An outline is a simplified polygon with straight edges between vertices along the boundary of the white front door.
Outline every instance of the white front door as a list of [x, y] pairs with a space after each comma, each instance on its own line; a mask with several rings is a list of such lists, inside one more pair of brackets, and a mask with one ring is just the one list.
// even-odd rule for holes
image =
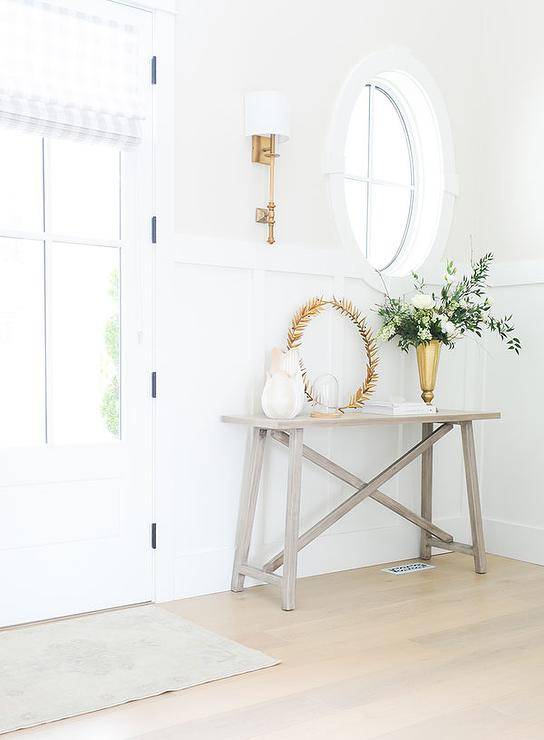
[[[151, 600], [153, 592], [151, 532], [152, 518], [152, 295], [153, 249], [150, 237], [151, 199], [151, 117], [148, 112], [144, 142], [136, 152], [125, 153], [109, 147], [50, 138], [0, 129], [0, 626]], [[150, 85], [151, 14], [117, 5], [117, 10], [138, 25], [150, 45], [142, 56], [142, 85]]]

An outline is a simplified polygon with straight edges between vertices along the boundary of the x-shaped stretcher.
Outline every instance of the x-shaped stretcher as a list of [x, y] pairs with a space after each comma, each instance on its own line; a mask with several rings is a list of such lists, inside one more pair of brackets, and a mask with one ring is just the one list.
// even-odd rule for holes
[[[295, 608], [297, 566], [298, 552], [323, 533], [365, 499], [370, 498], [421, 528], [420, 557], [428, 561], [431, 557], [432, 547], [469, 554], [474, 558], [475, 572], [484, 574], [487, 568], [479, 493], [473, 426], [473, 420], [501, 418], [498, 412], [469, 412], [447, 411], [431, 415], [392, 416], [358, 413], [332, 419], [301, 417], [290, 420], [276, 420], [255, 416], [225, 416], [222, 421], [248, 425], [252, 431], [247, 473], [240, 501], [231, 589], [236, 592], [243, 591], [245, 576], [281, 587], [282, 608], [289, 611]], [[422, 424], [422, 440], [367, 482], [303, 443], [304, 428], [375, 426], [409, 423]], [[250, 564], [248, 560], [266, 443], [269, 437], [288, 448], [288, 480], [284, 548], [261, 567]], [[454, 541], [453, 536], [432, 522], [433, 446], [459, 425], [461, 432], [467, 493], [473, 544], [466, 544]], [[304, 458], [354, 488], [355, 492], [305, 532], [299, 534], [302, 466]], [[421, 513], [417, 514], [381, 491], [380, 487], [396, 475], [419, 456], [422, 460], [421, 471]], [[275, 573], [283, 565], [282, 576]]]

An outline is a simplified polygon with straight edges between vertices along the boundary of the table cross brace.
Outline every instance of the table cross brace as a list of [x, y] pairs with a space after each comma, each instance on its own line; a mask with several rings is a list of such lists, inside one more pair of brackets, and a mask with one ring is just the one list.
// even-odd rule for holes
[[[300, 551], [365, 499], [370, 497], [433, 535], [441, 542], [453, 542], [453, 536], [426, 520], [377, 489], [393, 477], [453, 429], [453, 424], [446, 423], [437, 428], [434, 432], [409, 450], [367, 483], [311, 448], [304, 444], [302, 456], [358, 490], [298, 538], [297, 549]], [[262, 570], [271, 574], [282, 565], [284, 560], [283, 550], [265, 563]], [[289, 445], [289, 433], [274, 430], [271, 435], [275, 440], [287, 446]]]
[[[245, 578], [249, 577], [280, 587], [283, 610], [295, 609], [298, 552], [364, 500], [371, 498], [420, 528], [420, 558], [431, 559], [433, 547], [473, 556], [475, 573], [486, 573], [487, 567], [479, 494], [473, 426], [473, 419], [499, 418], [499, 413], [443, 412], [434, 419], [424, 414], [413, 418], [402, 417], [398, 423], [420, 423], [422, 427], [422, 440], [367, 483], [328, 458], [302, 443], [305, 427], [325, 425], [310, 418], [296, 419], [298, 426], [283, 425], [262, 417], [224, 417], [224, 421], [234, 421], [252, 424], [252, 439], [244, 485], [240, 501], [231, 587], [234, 592], [243, 591]], [[265, 447], [268, 437], [288, 447], [288, 479], [285, 518], [284, 548], [260, 568], [248, 561]], [[432, 523], [433, 448], [436, 442], [451, 431], [455, 425], [460, 425], [469, 513], [472, 535], [472, 545], [454, 541], [452, 535]], [[354, 488], [355, 492], [304, 533], [299, 535], [302, 467], [304, 458]], [[379, 488], [418, 457], [421, 457], [421, 512], [417, 514], [382, 492]], [[390, 418], [365, 416], [361, 414], [335, 420], [334, 426], [373, 425], [395, 423]], [[283, 564], [282, 575], [275, 573]]]

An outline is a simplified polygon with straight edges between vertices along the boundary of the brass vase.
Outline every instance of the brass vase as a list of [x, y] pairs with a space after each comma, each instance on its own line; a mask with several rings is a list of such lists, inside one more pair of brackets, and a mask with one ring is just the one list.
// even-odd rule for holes
[[425, 344], [419, 344], [416, 348], [416, 352], [420, 384], [422, 392], [421, 397], [426, 404], [430, 405], [433, 401], [441, 347], [442, 343], [438, 340], [432, 340]]

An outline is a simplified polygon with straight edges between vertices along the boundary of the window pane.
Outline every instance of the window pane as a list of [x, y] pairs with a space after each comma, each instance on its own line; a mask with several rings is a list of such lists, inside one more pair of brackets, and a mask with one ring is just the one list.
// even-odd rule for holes
[[41, 137], [12, 131], [6, 129], [0, 131], [0, 227], [27, 232], [41, 232], [43, 228], [43, 208], [42, 141]]
[[362, 177], [367, 177], [368, 173], [368, 133], [369, 111], [369, 86], [365, 86], [355, 106], [350, 120], [346, 142], [345, 153], [345, 173]]
[[45, 443], [44, 306], [44, 277], [43, 242], [0, 238], [0, 445], [5, 446]]
[[49, 323], [50, 349], [48, 353], [48, 373], [51, 388], [48, 418], [50, 425], [50, 438], [56, 443], [104, 442], [119, 438], [119, 409], [119, 252], [117, 248], [54, 244], [51, 249], [51, 290]]
[[406, 132], [398, 111], [387, 95], [378, 88], [374, 88], [373, 103], [372, 156], [372, 178], [410, 185], [411, 183], [410, 156]]
[[353, 180], [345, 179], [345, 195], [347, 208], [352, 230], [359, 247], [364, 255], [366, 252], [366, 214], [367, 184]]
[[370, 228], [368, 258], [372, 265], [377, 269], [384, 269], [393, 259], [401, 244], [410, 213], [410, 203], [411, 191], [407, 188], [372, 184], [371, 188], [370, 211]]
[[120, 239], [120, 152], [114, 148], [69, 141], [52, 139], [47, 141], [50, 162], [52, 230], [56, 234], [107, 240]]

